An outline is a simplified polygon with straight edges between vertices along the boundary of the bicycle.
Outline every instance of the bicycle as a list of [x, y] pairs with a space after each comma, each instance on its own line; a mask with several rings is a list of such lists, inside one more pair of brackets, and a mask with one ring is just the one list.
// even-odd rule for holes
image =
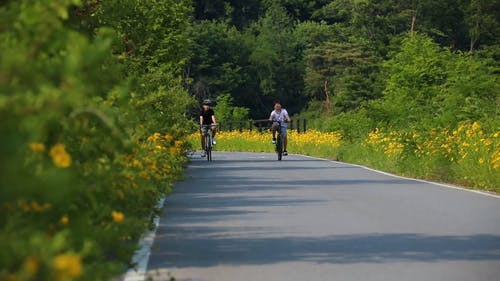
[[[215, 125], [203, 125], [201, 126], [202, 130], [203, 136], [205, 139], [204, 144], [205, 142], [204, 152], [205, 150], [207, 161], [212, 161], [213, 140], [213, 135], [212, 128], [217, 126]], [[203, 132], [204, 131], [203, 128], [206, 128], [206, 133]]]
[[276, 128], [277, 134], [275, 146], [275, 150], [277, 154], [278, 158], [278, 161], [281, 161], [282, 159], [284, 149], [283, 144], [283, 137], [281, 133], [282, 131], [282, 121], [274, 121], [272, 122], [277, 124]]

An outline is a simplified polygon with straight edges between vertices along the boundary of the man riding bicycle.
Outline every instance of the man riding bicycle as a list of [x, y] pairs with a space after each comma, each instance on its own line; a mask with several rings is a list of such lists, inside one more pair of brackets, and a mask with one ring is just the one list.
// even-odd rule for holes
[[269, 119], [270, 122], [272, 122], [272, 127], [271, 127], [273, 139], [272, 137], [272, 143], [275, 144], [276, 142], [276, 131], [278, 126], [278, 122], [281, 122], [281, 134], [283, 138], [283, 149], [284, 147], [283, 155], [286, 156], [288, 155], [287, 148], [287, 122], [291, 122], [291, 120], [286, 109], [282, 108], [281, 102], [279, 101], [275, 101], [274, 104], [274, 109], [271, 113]]
[[201, 137], [202, 155], [200, 156], [205, 157], [206, 157], [205, 146], [205, 140], [204, 136], [207, 134], [209, 129], [212, 131], [212, 142], [214, 146], [216, 143], [215, 137], [216, 131], [216, 120], [215, 116], [214, 111], [211, 107], [212, 103], [212, 101], [208, 99], [207, 99], [205, 100], [204, 100], [202, 105], [202, 109], [200, 113], [200, 119]]

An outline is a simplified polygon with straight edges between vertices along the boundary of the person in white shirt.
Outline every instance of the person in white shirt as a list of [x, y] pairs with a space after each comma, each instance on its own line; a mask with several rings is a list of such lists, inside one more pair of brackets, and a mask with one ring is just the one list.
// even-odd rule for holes
[[281, 122], [281, 134], [283, 137], [283, 146], [284, 150], [283, 154], [284, 156], [288, 155], [287, 148], [287, 122], [291, 122], [291, 120], [286, 109], [282, 108], [280, 101], [275, 101], [274, 104], [274, 109], [271, 113], [269, 119], [270, 122], [272, 122], [272, 126], [271, 129], [273, 138], [272, 139], [272, 143], [275, 144], [276, 142], [276, 132], [278, 124], [278, 122]]

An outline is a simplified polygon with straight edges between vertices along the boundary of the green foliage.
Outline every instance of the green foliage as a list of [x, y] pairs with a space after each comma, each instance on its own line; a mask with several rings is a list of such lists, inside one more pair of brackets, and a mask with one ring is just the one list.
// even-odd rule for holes
[[357, 110], [371, 100], [380, 98], [388, 74], [381, 71], [381, 63], [401, 47], [402, 38], [406, 38], [411, 30], [427, 36], [440, 47], [451, 47], [450, 51], [488, 49], [497, 44], [499, 27], [496, 7], [493, 0], [458, 1], [454, 0], [434, 1], [430, 0], [414, 1], [385, 0], [367, 1], [342, 0], [326, 1], [281, 0], [257, 1], [194, 1], [196, 24], [192, 36], [197, 43], [192, 52], [194, 56], [186, 72], [190, 91], [198, 100], [202, 95], [215, 97], [222, 93], [230, 93], [238, 105], [251, 108], [252, 117], [260, 119], [273, 99], [281, 99], [294, 114], [303, 110], [311, 100], [325, 100], [324, 82], [329, 81], [331, 100], [329, 110], [335, 113]]
[[179, 177], [185, 158], [182, 152], [187, 148], [182, 140], [187, 122], [183, 114], [191, 101], [180, 82], [189, 42], [184, 30], [189, 23], [190, 7], [186, 1], [85, 1], [26, 1], [5, 2], [0, 10], [0, 130], [0, 213], [0, 246], [3, 250], [0, 256], [0, 280], [109, 280], [127, 268], [138, 237], [149, 227], [157, 200], [170, 191], [170, 183]]
[[216, 100], [216, 104], [217, 104], [215, 108], [217, 120], [222, 123], [226, 122], [241, 121], [246, 121], [250, 118], [248, 117], [249, 109], [244, 107], [240, 107], [234, 106], [234, 101], [230, 94], [223, 94], [218, 96]]
[[250, 51], [243, 40], [243, 36], [234, 28], [229, 27], [227, 24], [210, 21], [202, 21], [192, 26], [190, 33], [194, 41], [190, 48], [192, 56], [187, 67], [190, 78], [188, 82], [190, 94], [198, 100], [202, 100], [211, 97], [215, 97], [221, 93], [234, 93], [242, 91], [243, 86], [249, 82], [242, 66], [248, 59]]
[[420, 127], [429, 128], [437, 125], [444, 127], [450, 125], [454, 126], [462, 121], [488, 119], [497, 117], [497, 94], [499, 85], [495, 67], [489, 65], [488, 61], [469, 54], [456, 54], [447, 49], [443, 49], [426, 36], [416, 35], [403, 41], [400, 52], [396, 53], [384, 66], [387, 77], [383, 98], [372, 102], [370, 106], [372, 117], [378, 122], [394, 128], [413, 127]]

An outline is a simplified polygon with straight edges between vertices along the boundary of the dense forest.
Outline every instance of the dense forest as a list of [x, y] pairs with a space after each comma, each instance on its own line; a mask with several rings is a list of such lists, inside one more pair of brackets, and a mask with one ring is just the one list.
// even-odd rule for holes
[[[0, 6], [0, 221], [0, 280], [110, 280], [127, 269], [138, 238], [151, 224], [157, 201], [170, 192], [173, 182], [181, 177], [189, 145], [185, 138], [196, 128], [192, 120], [204, 98], [217, 100], [216, 113], [222, 121], [267, 118], [274, 99], [280, 99], [294, 118], [307, 117], [310, 125], [322, 131], [310, 135], [311, 142], [321, 135], [329, 157], [347, 161], [372, 164], [391, 163], [390, 171], [457, 182], [498, 191], [500, 160], [499, 138], [500, 78], [500, 4], [498, 0], [245, 0], [108, 0], [1, 0]], [[335, 146], [328, 143], [330, 136], [335, 136]]]
[[346, 125], [336, 123], [355, 118], [372, 128], [372, 122], [403, 127], [417, 123], [429, 126], [454, 124], [467, 119], [498, 118], [499, 93], [498, 72], [500, 50], [498, 45], [500, 36], [500, 2], [493, 0], [468, 1], [461, 0], [427, 1], [376, 0], [368, 1], [342, 0], [325, 1], [269, 0], [265, 1], [194, 1], [194, 19], [189, 37], [192, 41], [191, 50], [184, 75], [185, 82], [190, 94], [199, 100], [229, 94], [237, 106], [250, 108], [250, 117], [258, 119], [266, 116], [273, 99], [280, 99], [292, 114], [304, 112], [303, 116], [322, 119], [334, 116], [339, 120], [322, 129], [334, 130]]

